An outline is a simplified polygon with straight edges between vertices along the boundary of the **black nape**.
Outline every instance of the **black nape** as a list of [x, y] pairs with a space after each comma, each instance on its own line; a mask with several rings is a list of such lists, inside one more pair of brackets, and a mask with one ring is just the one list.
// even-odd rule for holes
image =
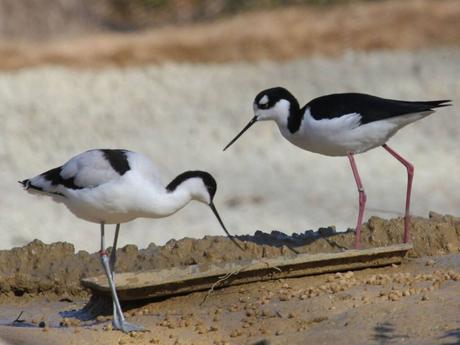
[[204, 184], [207, 188], [212, 198], [217, 190], [217, 184], [214, 178], [208, 173], [204, 171], [200, 171], [187, 171], [179, 175], [175, 178], [166, 186], [166, 190], [170, 192], [174, 191], [180, 184], [187, 180], [191, 178], [201, 178]]

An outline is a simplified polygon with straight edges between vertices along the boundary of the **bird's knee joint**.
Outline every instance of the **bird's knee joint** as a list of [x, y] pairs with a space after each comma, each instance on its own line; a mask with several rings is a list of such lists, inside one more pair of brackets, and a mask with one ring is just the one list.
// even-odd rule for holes
[[415, 170], [415, 167], [411, 164], [409, 163], [407, 166], [407, 168], [409, 175], [413, 175]]

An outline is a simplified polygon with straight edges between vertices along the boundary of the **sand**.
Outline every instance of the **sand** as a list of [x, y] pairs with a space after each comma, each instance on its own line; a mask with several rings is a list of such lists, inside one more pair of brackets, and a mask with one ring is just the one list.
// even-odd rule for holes
[[[235, 261], [244, 259], [271, 258], [283, 255], [294, 255], [298, 253], [322, 253], [335, 252], [353, 248], [354, 232], [338, 233], [332, 228], [323, 228], [315, 232], [310, 231], [292, 236], [279, 232], [266, 233], [260, 232], [249, 235], [244, 235], [237, 237], [243, 244], [245, 252], [238, 251], [230, 240], [219, 236], [207, 236], [202, 239], [190, 239], [172, 240], [163, 246], [157, 246], [153, 243], [140, 250], [135, 245], [127, 245], [117, 250], [118, 263], [117, 272], [127, 272], [174, 267], [213, 262]], [[26, 246], [0, 251], [0, 292], [6, 297], [33, 294], [80, 295], [86, 293], [79, 284], [80, 278], [103, 274], [99, 259], [98, 253], [91, 254], [85, 251], [76, 252], [72, 244], [63, 242], [48, 244], [35, 240]], [[414, 248], [409, 255], [415, 257], [439, 255], [458, 252], [460, 247], [460, 218], [439, 215], [433, 212], [429, 219], [413, 217], [411, 227], [411, 238]], [[362, 248], [379, 247], [402, 242], [402, 219], [386, 220], [373, 216], [362, 228]]]
[[[337, 344], [340, 340], [355, 344], [454, 344], [458, 339], [457, 315], [460, 304], [460, 253], [460, 218], [432, 213], [429, 219], [416, 218], [413, 222], [412, 237], [414, 248], [400, 266], [394, 265], [390, 267], [249, 284], [224, 288], [210, 293], [200, 292], [153, 302], [149, 301], [125, 307], [128, 320], [145, 326], [152, 332], [125, 335], [117, 331], [111, 331], [110, 316], [101, 316], [96, 321], [80, 322], [73, 319], [62, 319], [57, 312], [82, 307], [89, 297], [78, 285], [78, 277], [99, 273], [96, 254], [81, 253], [74, 254], [71, 244], [59, 243], [46, 245], [37, 240], [24, 247], [0, 252], [2, 282], [9, 281], [9, 290], [3, 283], [0, 310], [1, 317], [0, 336], [14, 344], [62, 344], [64, 340], [66, 344], [252, 344], [264, 340], [270, 344], [303, 344], [307, 343]], [[171, 242], [163, 247], [153, 247], [139, 252], [133, 245], [119, 250], [119, 271], [176, 266], [199, 262], [229, 260], [246, 256], [255, 258], [276, 256], [291, 249], [311, 253], [337, 251], [352, 244], [353, 233], [334, 234], [332, 229], [322, 229], [318, 233], [290, 238], [279, 233], [247, 236], [243, 242], [249, 250], [246, 254], [233, 256], [233, 244], [226, 239], [211, 237], [200, 240], [185, 239]], [[402, 219], [386, 220], [373, 217], [363, 228], [364, 247], [380, 246], [400, 242], [402, 235]], [[22, 310], [22, 328], [4, 325], [14, 321]], [[23, 280], [8, 280], [8, 270]], [[17, 263], [6, 268], [5, 262]]]

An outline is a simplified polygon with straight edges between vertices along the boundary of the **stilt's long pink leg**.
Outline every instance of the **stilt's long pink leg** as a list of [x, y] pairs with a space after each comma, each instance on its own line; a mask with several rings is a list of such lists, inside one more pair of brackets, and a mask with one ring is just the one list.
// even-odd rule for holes
[[359, 194], [359, 211], [355, 235], [355, 249], [360, 249], [361, 233], [361, 229], [364, 212], [366, 201], [367, 198], [359, 175], [358, 170], [356, 166], [353, 154], [349, 152], [348, 156], [357, 186]]
[[405, 215], [404, 220], [404, 243], [409, 242], [409, 233], [410, 211], [410, 203], [412, 184], [414, 172], [414, 166], [409, 162], [388, 146], [385, 144], [381, 146], [388, 151], [392, 155], [407, 168], [408, 179], [406, 197]]

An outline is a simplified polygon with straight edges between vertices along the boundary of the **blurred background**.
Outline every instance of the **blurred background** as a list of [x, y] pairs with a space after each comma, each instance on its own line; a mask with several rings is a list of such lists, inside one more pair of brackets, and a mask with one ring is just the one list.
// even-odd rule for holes
[[[22, 245], [36, 238], [46, 242], [69, 241], [81, 250], [98, 250], [98, 226], [75, 218], [61, 205], [26, 194], [16, 182], [62, 164], [73, 155], [91, 148], [124, 148], [145, 153], [160, 167], [165, 184], [182, 171], [190, 169], [209, 170], [219, 183], [215, 202], [229, 230], [236, 234], [251, 234], [258, 230], [279, 230], [290, 234], [333, 224], [340, 232], [355, 225], [358, 205], [356, 187], [347, 159], [324, 157], [298, 149], [284, 140], [273, 122], [257, 124], [224, 154], [221, 150], [252, 116], [252, 102], [257, 92], [268, 87], [283, 86], [291, 90], [303, 105], [316, 96], [337, 92], [363, 92], [390, 98], [413, 100], [452, 99], [455, 106], [441, 109], [431, 116], [402, 130], [388, 143], [416, 166], [412, 208], [413, 215], [427, 217], [429, 210], [460, 215], [460, 116], [457, 106], [460, 102], [460, 0], [383, 0], [379, 1], [341, 0], [96, 0], [0, 0], [0, 192], [0, 250]], [[376, 215], [388, 218], [403, 214], [406, 183], [406, 170], [381, 148], [356, 157], [368, 196], [365, 218]], [[222, 234], [218, 224], [207, 207], [198, 203], [192, 203], [172, 217], [159, 220], [137, 220], [122, 227], [121, 244], [132, 243], [145, 248], [150, 241], [160, 245], [173, 238]]]

